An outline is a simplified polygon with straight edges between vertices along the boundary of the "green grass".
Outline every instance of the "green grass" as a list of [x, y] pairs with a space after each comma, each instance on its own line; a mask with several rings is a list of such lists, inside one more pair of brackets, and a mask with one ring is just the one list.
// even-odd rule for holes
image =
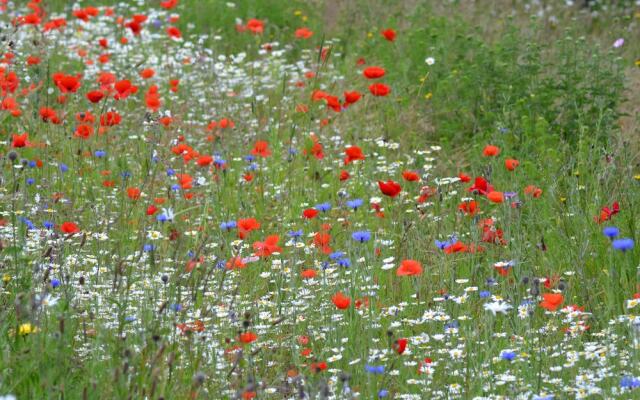
[[[639, 250], [616, 251], [601, 229], [612, 224], [636, 242], [640, 175], [634, 117], [637, 45], [629, 33], [638, 25], [633, 6], [596, 7], [598, 14], [558, 5], [541, 18], [518, 2], [436, 3], [429, 2], [349, 1], [339, 5], [296, 1], [181, 1], [177, 9], [159, 14], [161, 25], [153, 26], [157, 5], [115, 6], [115, 16], [150, 13], [140, 38], [106, 17], [82, 25], [71, 17], [63, 33], [45, 35], [30, 26], [9, 34], [17, 61], [6, 70], [18, 73], [22, 88], [35, 81], [43, 86], [16, 96], [22, 116], [0, 111], [3, 123], [0, 249], [0, 394], [20, 398], [276, 398], [380, 397], [411, 398], [512, 398], [633, 398], [637, 392], [621, 391], [621, 378], [639, 376], [636, 308], [626, 305], [638, 291]], [[107, 70], [139, 87], [124, 101], [109, 96], [94, 105], [83, 96], [95, 88], [98, 70]], [[357, 90], [365, 96], [339, 113], [310, 98], [317, 89], [342, 98], [343, 92]], [[385, 67], [390, 96], [372, 97], [361, 68], [372, 65]], [[83, 73], [81, 88], [62, 104], [51, 73]], [[515, 195], [499, 205], [468, 189], [477, 175], [486, 178], [497, 190]], [[167, 128], [158, 121], [164, 114], [146, 108], [145, 93], [155, 83], [172, 122]], [[93, 113], [93, 134], [87, 139], [74, 138], [77, 112]], [[261, 226], [241, 239], [237, 228], [221, 229], [220, 223], [255, 217]], [[455, 234], [461, 243], [483, 250], [447, 254], [434, 244]], [[181, 43], [166, 38], [166, 17], [174, 12], [180, 15]], [[268, 235], [279, 235], [280, 252], [251, 258]], [[420, 276], [397, 276], [397, 266], [406, 259], [419, 261], [424, 269]], [[262, 36], [236, 30], [237, 18], [243, 25], [252, 17], [265, 22]], [[111, 109], [121, 114], [123, 122], [100, 132], [100, 115]], [[398, 197], [383, 196], [376, 182], [392, 179], [403, 186]], [[562, 305], [552, 313], [540, 306], [542, 294], [563, 294]], [[64, 123], [44, 123], [38, 113], [43, 105], [55, 108]], [[360, 145], [367, 159], [344, 164], [346, 146]], [[271, 154], [246, 161], [256, 141], [267, 141]], [[307, 221], [302, 212], [327, 202], [332, 208]], [[337, 310], [331, 299], [339, 291], [352, 299], [348, 308]], [[594, 219], [618, 201], [621, 211], [600, 224]], [[12, 147], [13, 134], [29, 132], [30, 147]], [[236, 127], [207, 129], [210, 120], [233, 119]], [[51, 1], [46, 11], [70, 13], [68, 2]], [[107, 51], [112, 60], [98, 68], [86, 64]], [[315, 33], [308, 40], [295, 39], [294, 32], [305, 25]], [[472, 198], [480, 210], [469, 216], [458, 208]], [[502, 302], [513, 308], [494, 315], [486, 304]], [[493, 264], [511, 260], [515, 264], [504, 277]], [[379, 32], [390, 27], [398, 30], [395, 42], [386, 41]], [[403, 180], [402, 171], [419, 171], [420, 183]], [[360, 243], [351, 237], [355, 231], [369, 231], [371, 240]], [[319, 236], [329, 233], [331, 251], [321, 252]], [[179, 187], [178, 173], [193, 177], [193, 187]], [[80, 232], [65, 235], [61, 223], [76, 222]], [[407, 337], [407, 351], [397, 355], [393, 342]], [[25, 68], [27, 55], [39, 54], [41, 65]], [[212, 155], [219, 163], [198, 167], [197, 158]], [[144, 81], [137, 72], [152, 66], [157, 76]], [[482, 156], [488, 143], [501, 148], [496, 157]], [[245, 258], [245, 269], [226, 268], [235, 257]], [[246, 344], [239, 339], [244, 332], [257, 333], [257, 341]], [[180, 142], [191, 147], [189, 158], [173, 150]], [[322, 146], [324, 158], [313, 157], [314, 136]], [[504, 168], [509, 157], [520, 161], [515, 172]], [[111, 49], [100, 49], [96, 40], [107, 36]], [[167, 81], [180, 78], [179, 90], [171, 92]], [[316, 270], [315, 279], [302, 279], [304, 270]], [[542, 190], [539, 197], [526, 193], [530, 185]], [[455, 180], [461, 172], [471, 177], [469, 184]], [[611, 46], [619, 36], [627, 41], [620, 49]], [[87, 60], [76, 56], [78, 47], [88, 50]], [[122, 36], [129, 38], [129, 48], [116, 45]], [[141, 197], [129, 196], [129, 188], [140, 188]], [[339, 180], [342, 169], [351, 174], [349, 180]], [[357, 210], [346, 202], [363, 199]], [[164, 223], [156, 217], [175, 213]]]

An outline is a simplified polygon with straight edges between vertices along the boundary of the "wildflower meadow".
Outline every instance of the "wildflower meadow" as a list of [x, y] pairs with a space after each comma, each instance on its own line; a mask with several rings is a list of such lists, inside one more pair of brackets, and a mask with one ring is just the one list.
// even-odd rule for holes
[[640, 398], [640, 119], [640, 6], [634, 1], [445, 0], [305, 0], [0, 0], [0, 400], [47, 399], [627, 399]]

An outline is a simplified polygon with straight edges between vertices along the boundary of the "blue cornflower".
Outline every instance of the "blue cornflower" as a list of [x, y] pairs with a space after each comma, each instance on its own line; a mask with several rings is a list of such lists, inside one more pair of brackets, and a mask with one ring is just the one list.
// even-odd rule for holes
[[159, 222], [166, 222], [168, 220], [167, 216], [163, 213], [156, 216], [156, 220]]
[[459, 324], [457, 321], [453, 321], [453, 322], [445, 324], [444, 328], [445, 332], [449, 330], [456, 330], [459, 328]]
[[289, 147], [289, 151], [288, 151], [290, 155], [295, 155], [299, 152], [296, 149], [291, 147], [290, 149]]
[[181, 187], [179, 184], [175, 184], [171, 186], [171, 189], [174, 191], [180, 191]]
[[121, 177], [125, 180], [131, 177], [132, 176], [130, 172], [128, 171], [124, 171], [120, 173]]
[[620, 386], [621, 388], [632, 389], [639, 387], [640, 387], [640, 379], [633, 377], [630, 376], [626, 376], [620, 379]]
[[342, 258], [345, 254], [346, 253], [339, 251], [335, 251], [337, 252], [330, 253], [329, 256], [330, 259], [335, 260]]
[[253, 155], [246, 155], [244, 158], [245, 161], [249, 163], [250, 163], [254, 161], [255, 161], [256, 157]]
[[137, 319], [133, 316], [127, 316], [126, 318], [125, 316], [125, 321], [128, 322], [133, 322]]
[[485, 282], [487, 286], [493, 286], [497, 285], [497, 283], [496, 279], [495, 279], [491, 277], [487, 278]]
[[630, 238], [622, 238], [620, 239], [616, 239], [612, 241], [612, 245], [614, 249], [619, 250], [625, 252], [632, 249], [634, 246], [634, 241]]
[[346, 201], [346, 205], [350, 208], [354, 210], [356, 210], [363, 205], [363, 200], [361, 199], [355, 199], [351, 200]]
[[95, 157], [100, 158], [101, 158], [106, 156], [106, 152], [102, 150], [96, 150], [94, 153]]
[[169, 307], [175, 312], [179, 312], [182, 311], [183, 307], [181, 304], [177, 303], [173, 304]]
[[389, 391], [385, 389], [381, 389], [378, 393], [378, 398], [383, 398], [388, 396], [389, 392]]
[[235, 229], [237, 225], [236, 221], [229, 221], [227, 222], [223, 222], [220, 224], [220, 228], [224, 230], [228, 230]]
[[33, 222], [28, 219], [24, 217], [20, 217], [20, 221], [26, 225], [28, 226], [26, 227], [30, 230], [36, 229], [35, 224], [34, 226]]
[[168, 168], [166, 171], [167, 176], [174, 176], [175, 174], [175, 170], [171, 168]]
[[303, 234], [303, 230], [299, 230], [295, 231], [292, 231], [288, 232], [288, 236], [289, 236], [294, 239], [296, 239], [300, 238]]
[[365, 367], [365, 371], [369, 373], [376, 374], [383, 374], [384, 372], [384, 365], [374, 366], [375, 365], [366, 364]]
[[29, 160], [28, 166], [31, 168], [35, 168], [37, 164], [36, 163], [35, 161], [31, 160], [30, 162]]
[[52, 288], [56, 288], [60, 286], [61, 283], [60, 280], [54, 278], [54, 279], [51, 280], [51, 284], [50, 282]]
[[517, 196], [517, 192], [504, 192], [503, 195], [505, 199], [509, 199]]
[[490, 296], [492, 294], [488, 291], [480, 291], [479, 293], [479, 297], [482, 298], [486, 298]]
[[221, 158], [215, 158], [214, 161], [214, 165], [217, 167], [221, 168], [225, 166], [226, 162], [227, 161]]
[[63, 163], [59, 163], [59, 168], [60, 172], [64, 173], [68, 171], [68, 169], [69, 169], [67, 165]]
[[507, 361], [511, 361], [515, 359], [517, 355], [516, 352], [508, 350], [505, 350], [501, 352], [500, 356], [502, 359]]
[[346, 267], [347, 268], [351, 266], [351, 263], [349, 259], [347, 258], [343, 258], [339, 260], [338, 261], [338, 265], [342, 267]]
[[33, 185], [35, 182], [36, 181], [32, 178], [28, 178], [26, 181], [26, 184], [29, 185]]
[[193, 258], [195, 257], [195, 253], [191, 250], [189, 250], [187, 254], [189, 258]]
[[259, 167], [257, 163], [251, 163], [244, 169], [247, 171], [254, 171], [258, 169]]
[[326, 261], [323, 261], [321, 265], [322, 270], [325, 270], [329, 268], [330, 267], [330, 263]]
[[46, 229], [53, 229], [55, 225], [53, 222], [49, 221], [45, 221], [44, 220], [43, 225]]
[[143, 247], [143, 251], [146, 252], [150, 252], [154, 250], [155, 250], [155, 246], [151, 244], [145, 244]]
[[327, 202], [316, 205], [315, 207], [318, 211], [325, 212], [329, 211], [331, 208], [331, 204]]
[[226, 267], [226, 260], [221, 260], [216, 263], [216, 268], [219, 269], [225, 269]]
[[435, 240], [435, 243], [438, 248], [442, 250], [456, 243], [457, 242], [457, 238], [455, 235], [451, 235], [448, 240], [444, 241]]
[[369, 231], [357, 231], [352, 234], [352, 238], [357, 241], [361, 243], [363, 243], [369, 241], [371, 237], [371, 235]]
[[611, 239], [612, 239], [618, 236], [619, 234], [619, 229], [616, 227], [613, 226], [603, 227], [603, 234]]

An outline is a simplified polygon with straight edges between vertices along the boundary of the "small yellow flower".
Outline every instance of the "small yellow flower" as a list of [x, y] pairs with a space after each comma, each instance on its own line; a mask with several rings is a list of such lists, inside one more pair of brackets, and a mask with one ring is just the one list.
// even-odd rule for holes
[[302, 16], [302, 21], [305, 22], [308, 20], [308, 16], [304, 15], [306, 16]]
[[298, 10], [295, 10], [294, 13], [295, 16], [299, 16], [302, 15], [302, 11]]
[[11, 282], [11, 277], [10, 275], [5, 273], [2, 278], [2, 279], [5, 284], [9, 282], [10, 280]]
[[432, 97], [432, 93], [430, 92], [426, 94], [424, 95], [426, 96], [424, 96], [426, 100], [430, 100]]
[[368, 32], [367, 35], [367, 36], [369, 39], [373, 38], [373, 34], [372, 32]]
[[37, 328], [30, 323], [24, 323], [19, 326], [18, 332], [20, 336], [25, 336], [29, 334], [37, 332]]
[[567, 200], [567, 198], [565, 197], [560, 197], [560, 201], [563, 203], [565, 203]]
[[640, 59], [638, 59], [635, 61], [635, 65], [639, 67], [640, 67]]
[[640, 174], [636, 174], [635, 176], [634, 174], [634, 179], [636, 180], [640, 180]]

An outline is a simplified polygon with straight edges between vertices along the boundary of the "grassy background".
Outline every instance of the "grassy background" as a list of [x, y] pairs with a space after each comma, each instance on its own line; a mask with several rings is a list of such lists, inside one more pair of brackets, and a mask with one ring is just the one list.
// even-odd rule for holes
[[[592, 331], [610, 334], [620, 353], [605, 386], [617, 388], [620, 375], [639, 375], [628, 326], [608, 323], [624, 313], [623, 303], [636, 292], [638, 252], [613, 254], [592, 217], [616, 199], [623, 209], [615, 223], [637, 242], [638, 165], [637, 98], [638, 15], [631, 3], [617, 2], [615, 7], [602, 2], [588, 8], [554, 5], [540, 17], [522, 1], [449, 2], [358, 0], [335, 2], [305, 1], [234, 1], [180, 1], [180, 27], [187, 38], [209, 35], [203, 42], [216, 55], [246, 54], [255, 59], [262, 43], [275, 42], [293, 47], [285, 56], [292, 63], [302, 59], [312, 66], [321, 46], [331, 46], [331, 63], [315, 65], [321, 77], [312, 83], [336, 93], [361, 79], [355, 66], [358, 59], [388, 68], [385, 80], [394, 89], [390, 98], [351, 109], [347, 117], [330, 115], [333, 124], [323, 131], [316, 122], [327, 115], [323, 107], [314, 107], [307, 117], [291, 113], [296, 102], [308, 101], [309, 92], [291, 94], [281, 83], [260, 91], [270, 100], [243, 110], [232, 100], [219, 106], [197, 105], [189, 92], [173, 99], [176, 112], [202, 107], [202, 114], [222, 109], [236, 119], [239, 133], [253, 133], [269, 141], [275, 156], [261, 164], [250, 190], [241, 183], [242, 167], [233, 168], [221, 178], [220, 189], [204, 189], [205, 199], [193, 205], [170, 195], [170, 205], [184, 216], [169, 227], [145, 220], [145, 204], [128, 202], [124, 190], [128, 184], [140, 185], [153, 196], [169, 193], [164, 167], [184, 168], [169, 152], [171, 138], [196, 128], [183, 121], [170, 133], [157, 129], [146, 135], [154, 140], [127, 142], [121, 139], [140, 129], [144, 116], [133, 106], [123, 111], [135, 116], [113, 132], [112, 156], [99, 165], [77, 155], [105, 144], [59, 140], [70, 133], [61, 128], [39, 125], [36, 117], [26, 123], [35, 137], [53, 139], [47, 154], [28, 148], [19, 155], [25, 158], [41, 156], [54, 165], [62, 161], [86, 175], [63, 179], [53, 167], [39, 173], [43, 193], [65, 192], [72, 202], [52, 205], [61, 216], [79, 221], [85, 230], [99, 231], [109, 225], [110, 242], [52, 243], [56, 260], [79, 257], [62, 289], [60, 305], [47, 312], [35, 308], [33, 297], [49, 289], [49, 277], [29, 273], [41, 256], [22, 251], [28, 236], [23, 224], [13, 236], [20, 239], [4, 249], [6, 280], [0, 324], [0, 392], [31, 398], [216, 398], [224, 390], [242, 393], [284, 381], [289, 370], [301, 371], [304, 363], [294, 338], [310, 332], [322, 339], [311, 344], [319, 361], [334, 354], [329, 349], [344, 347], [343, 358], [331, 367], [350, 372], [352, 386], [371, 399], [383, 388], [399, 393], [413, 390], [405, 378], [414, 376], [415, 367], [397, 365], [403, 378], [373, 377], [348, 362], [368, 358], [373, 347], [385, 348], [388, 330], [402, 318], [419, 318], [443, 290], [460, 295], [459, 277], [484, 288], [489, 260], [515, 259], [520, 262], [512, 277], [491, 290], [516, 305], [530, 298], [533, 277], [562, 276], [567, 304], [583, 304], [592, 315]], [[397, 243], [384, 256], [419, 259], [430, 270], [416, 281], [399, 281], [391, 271], [376, 271], [377, 297], [372, 299], [370, 320], [351, 308], [336, 322], [325, 305], [336, 287], [324, 287], [304, 298], [306, 321], [297, 323], [290, 307], [304, 283], [293, 273], [268, 280], [258, 276], [272, 267], [265, 261], [229, 278], [198, 269], [192, 274], [182, 274], [189, 250], [202, 249], [203, 255], [229, 255], [235, 235], [217, 232], [219, 222], [254, 215], [265, 226], [259, 235], [277, 229], [280, 235], [298, 227], [302, 209], [324, 201], [341, 204], [337, 192], [345, 187], [353, 198], [380, 194], [370, 183], [389, 176], [375, 167], [373, 154], [344, 187], [335, 178], [337, 163], [285, 157], [292, 138], [302, 147], [300, 128], [319, 131], [326, 140], [338, 131], [347, 143], [364, 143], [370, 152], [419, 170], [434, 155], [432, 176], [454, 176], [460, 171], [489, 177], [496, 186], [518, 188], [533, 184], [544, 188], [542, 201], [528, 199], [521, 212], [482, 204], [502, 225], [510, 245], [491, 247], [487, 255], [442, 256], [431, 243], [453, 232], [465, 232], [464, 241], [477, 239], [476, 221], [456, 213], [461, 193], [439, 195], [425, 214], [401, 203], [385, 203], [388, 218], [381, 220], [368, 212], [351, 213], [337, 207], [321, 221], [339, 225], [332, 233], [352, 259], [377, 260], [373, 241], [359, 246], [350, 240], [351, 231], [366, 228]], [[491, 367], [494, 374], [522, 369], [521, 382], [491, 389], [505, 396], [528, 391], [557, 390], [542, 372], [556, 363], [545, 354], [555, 347], [579, 351], [597, 335], [568, 339], [556, 323], [538, 310], [532, 319], [492, 318], [475, 296], [464, 309], [448, 303], [443, 308], [453, 319], [472, 316], [442, 347], [467, 349], [463, 367], [442, 357], [433, 381], [443, 388], [454, 369], [467, 397], [487, 392], [481, 376], [501, 349], [517, 346], [529, 355], [521, 365]], [[267, 330], [264, 343], [239, 359], [237, 374], [204, 361], [227, 359], [207, 345], [231, 346], [247, 311], [253, 327], [260, 323], [255, 315], [266, 309], [288, 320]], [[178, 336], [174, 325], [185, 321], [183, 314], [166, 312], [168, 304], [184, 304], [208, 317], [206, 336]], [[149, 229], [188, 231], [199, 225], [211, 235], [182, 236], [175, 244], [164, 241], [144, 262], [139, 252]], [[82, 287], [72, 283], [81, 275], [93, 285], [114, 286], [106, 300], [114, 321], [102, 321], [96, 302], [82, 300]], [[4, 163], [3, 181], [21, 184], [2, 206], [14, 218], [23, 201], [36, 193], [13, 174], [12, 165]], [[506, 174], [500, 160], [488, 160], [480, 155], [488, 142], [522, 162], [518, 174]], [[241, 158], [254, 138], [239, 134], [215, 144], [214, 152]], [[132, 181], [119, 180], [117, 196], [101, 187], [100, 169], [133, 173]], [[256, 17], [267, 22], [263, 37], [235, 34], [236, 21]], [[371, 282], [364, 272], [352, 273], [339, 286], [356, 299]], [[318, 396], [328, 379], [304, 371], [304, 391]], [[238, 300], [236, 321], [216, 316], [214, 306]], [[286, 262], [315, 266], [317, 256], [293, 251], [286, 253]], [[433, 327], [403, 326], [402, 335], [439, 334], [443, 324]], [[585, 360], [559, 374], [564, 382], [571, 382], [589, 363]], [[38, 335], [14, 335], [19, 323], [38, 321]], [[315, 32], [310, 42], [293, 41], [293, 31], [305, 25]], [[376, 147], [369, 139], [381, 137], [400, 144], [402, 151]], [[206, 86], [213, 75], [195, 64], [188, 70]], [[149, 8], [149, 3], [117, 8], [117, 14], [126, 16]], [[52, 12], [70, 12], [69, 2], [59, 0], [46, 3]], [[398, 30], [397, 40], [388, 44], [379, 35], [388, 26]], [[96, 277], [90, 258], [105, 266], [108, 279]], [[386, 310], [402, 302], [408, 302], [398, 319]], [[444, 147], [440, 155], [417, 153], [433, 144]], [[437, 352], [437, 344], [411, 358], [415, 361]], [[340, 146], [327, 146], [333, 160], [342, 157]], [[160, 45], [139, 50], [146, 55], [167, 50]], [[126, 319], [134, 310], [140, 324], [132, 329]], [[154, 150], [160, 150], [161, 166], [149, 162]], [[52, 54], [52, 70], [68, 66]], [[220, 287], [213, 300], [203, 294], [211, 287]], [[25, 124], [6, 125], [7, 133], [24, 129]], [[611, 48], [618, 37], [627, 39], [622, 49]], [[199, 130], [193, 136], [202, 149], [206, 145]], [[161, 273], [170, 276], [167, 286], [157, 280]], [[298, 386], [282, 384], [282, 396]], [[436, 59], [432, 67], [425, 65], [426, 56]], [[543, 336], [535, 333], [543, 327], [552, 333]], [[304, 233], [321, 229], [313, 222]], [[493, 337], [504, 330], [511, 337]], [[171, 268], [160, 264], [170, 258]], [[280, 188], [279, 197], [268, 195]], [[537, 250], [544, 241], [547, 251]]]

